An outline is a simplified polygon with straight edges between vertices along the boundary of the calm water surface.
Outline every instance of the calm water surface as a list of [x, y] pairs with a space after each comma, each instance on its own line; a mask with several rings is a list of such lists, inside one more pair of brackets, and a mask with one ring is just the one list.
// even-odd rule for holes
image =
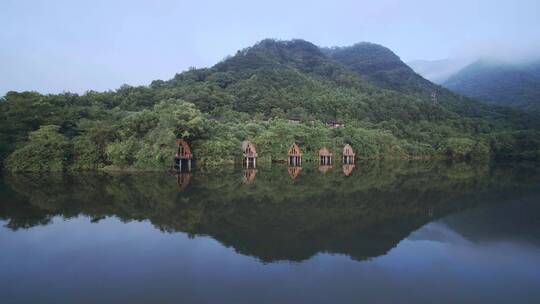
[[166, 174], [5, 175], [0, 180], [0, 303], [395, 303], [540, 303], [540, 165], [533, 163], [509, 163], [490, 165], [427, 163], [358, 164], [355, 168], [321, 168], [308, 164], [300, 171], [281, 166], [261, 167], [256, 170], [226, 169], [178, 175]]

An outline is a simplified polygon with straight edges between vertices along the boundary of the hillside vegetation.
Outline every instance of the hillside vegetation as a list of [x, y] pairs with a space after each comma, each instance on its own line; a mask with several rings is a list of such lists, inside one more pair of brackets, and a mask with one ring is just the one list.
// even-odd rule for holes
[[[406, 159], [417, 158], [486, 159], [490, 157], [538, 157], [540, 148], [539, 123], [536, 116], [508, 108], [488, 105], [457, 95], [424, 79], [409, 68], [391, 51], [379, 45], [363, 43], [345, 48], [322, 49], [306, 41], [300, 40], [284, 41], [265, 40], [241, 51], [210, 68], [194, 69], [178, 74], [168, 81], [155, 80], [148, 86], [133, 87], [125, 85], [115, 91], [72, 94], [43, 95], [35, 92], [8, 92], [0, 102], [0, 153], [8, 170], [25, 171], [91, 170], [105, 168], [160, 170], [171, 166], [175, 138], [182, 137], [189, 141], [198, 162], [210, 165], [239, 160], [241, 140], [251, 139], [257, 146], [261, 161], [276, 161], [285, 159], [287, 147], [295, 141], [302, 147], [305, 159], [315, 159], [317, 150], [324, 145], [337, 152], [344, 143], [352, 144], [360, 158], [373, 159], [387, 158]], [[346, 126], [332, 129], [327, 123], [337, 121]]]
[[521, 66], [495, 62], [484, 61], [480, 60], [466, 67], [448, 79], [443, 85], [448, 88], [458, 93], [479, 99], [489, 103], [500, 105], [510, 106], [525, 110], [540, 111], [540, 63]]

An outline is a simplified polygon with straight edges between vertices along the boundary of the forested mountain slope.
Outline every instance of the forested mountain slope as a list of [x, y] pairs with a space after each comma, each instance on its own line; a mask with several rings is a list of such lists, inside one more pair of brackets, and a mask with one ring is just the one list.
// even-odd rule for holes
[[368, 80], [375, 85], [383, 88], [395, 90], [405, 93], [419, 93], [417, 92], [431, 93], [432, 90], [436, 90], [437, 86], [415, 73], [411, 68], [401, 61], [399, 57], [387, 48], [376, 44], [364, 42], [347, 47], [327, 48], [323, 50], [332, 58]]
[[[362, 43], [349, 48], [322, 49], [304, 40], [279, 41], [267, 39], [241, 51], [210, 68], [194, 69], [178, 74], [168, 81], [156, 80], [148, 86], [133, 87], [125, 86], [111, 92], [88, 92], [80, 96], [75, 94], [43, 95], [32, 92], [9, 92], [0, 103], [2, 157], [11, 154], [5, 163], [9, 170], [20, 171], [72, 170], [107, 168], [161, 169], [169, 166], [175, 138], [182, 137], [189, 141], [199, 162], [210, 164], [234, 161], [240, 156], [240, 142], [248, 138], [256, 143], [262, 161], [283, 160], [289, 145], [295, 142], [300, 144], [307, 159], [315, 159], [316, 152], [322, 145], [336, 151], [345, 143], [352, 144], [360, 158], [431, 158], [436, 157], [462, 159], [485, 158], [495, 155], [536, 157], [540, 146], [537, 116], [507, 108], [486, 105], [455, 94], [422, 78], [405, 65], [390, 50], [377, 45]], [[339, 121], [346, 125], [341, 128], [329, 128], [328, 121]]]
[[458, 93], [480, 99], [486, 102], [501, 105], [510, 106], [525, 110], [540, 111], [540, 68], [536, 65], [527, 65], [521, 66], [480, 60], [466, 67], [448, 79], [443, 85]]
[[[282, 109], [288, 117], [325, 120], [337, 119], [342, 120], [351, 119], [372, 121], [376, 122], [393, 118], [398, 119], [406, 119], [410, 114], [420, 119], [438, 119], [450, 115], [445, 108], [432, 103], [429, 99], [419, 99], [394, 90], [388, 90], [381, 88], [359, 76], [346, 66], [328, 57], [317, 46], [302, 40], [284, 41], [264, 40], [256, 45], [238, 52], [235, 56], [231, 57], [209, 69], [196, 70], [180, 74], [168, 82], [160, 83], [160, 88], [175, 91], [174, 96], [194, 102], [204, 111], [213, 111], [222, 107], [227, 107], [239, 112], [260, 113], [267, 116], [272, 114], [273, 109]], [[197, 99], [183, 93], [181, 88], [211, 91], [215, 99], [210, 102], [205, 98]]]

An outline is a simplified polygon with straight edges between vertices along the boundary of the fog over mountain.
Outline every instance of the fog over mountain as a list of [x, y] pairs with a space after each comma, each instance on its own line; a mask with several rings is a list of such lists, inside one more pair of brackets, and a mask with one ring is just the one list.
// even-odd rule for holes
[[497, 56], [493, 55], [481, 57], [477, 59], [467, 58], [438, 60], [434, 61], [420, 60], [410, 62], [407, 64], [424, 77], [449, 89], [459, 94], [478, 99], [487, 103], [514, 107], [519, 109], [536, 111], [540, 110], [540, 61], [534, 56], [517, 53], [513, 56]]
[[415, 60], [407, 63], [414, 71], [421, 75], [425, 78], [435, 83], [440, 84], [444, 83], [447, 79], [474, 61], [471, 59], [467, 59], [463, 58], [461, 59], [451, 59], [429, 60]]
[[413, 60], [405, 61], [413, 70], [427, 79], [438, 84], [442, 84], [449, 78], [467, 66], [477, 61], [490, 62], [516, 66], [525, 69], [535, 68], [540, 61], [540, 43], [532, 42], [528, 45], [518, 45], [510, 47], [506, 44], [499, 43], [495, 44], [486, 42], [483, 46], [479, 41], [479, 44], [452, 51], [450, 56], [445, 58], [435, 59], [420, 58]]

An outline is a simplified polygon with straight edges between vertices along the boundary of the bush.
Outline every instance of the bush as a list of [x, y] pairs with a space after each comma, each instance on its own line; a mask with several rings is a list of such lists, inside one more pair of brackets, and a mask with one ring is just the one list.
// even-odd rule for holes
[[441, 153], [446, 157], [452, 159], [462, 160], [481, 159], [485, 159], [490, 157], [490, 149], [485, 143], [481, 142], [474, 141], [468, 138], [449, 138], [439, 149], [440, 153]]
[[113, 165], [121, 167], [125, 167], [133, 164], [136, 159], [136, 155], [140, 147], [138, 143], [132, 139], [121, 142], [116, 142], [108, 145], [106, 149], [106, 153], [108, 161]]
[[97, 144], [88, 138], [84, 136], [80, 136], [72, 139], [73, 151], [73, 162], [70, 168], [72, 170], [94, 170], [102, 167], [104, 163], [105, 157]]
[[66, 137], [59, 133], [60, 127], [55, 125], [43, 126], [36, 131], [30, 133], [29, 141], [20, 148], [14, 151], [6, 160], [5, 167], [11, 171], [31, 171], [35, 172], [58, 171], [62, 171], [66, 169], [71, 155], [71, 146]]

